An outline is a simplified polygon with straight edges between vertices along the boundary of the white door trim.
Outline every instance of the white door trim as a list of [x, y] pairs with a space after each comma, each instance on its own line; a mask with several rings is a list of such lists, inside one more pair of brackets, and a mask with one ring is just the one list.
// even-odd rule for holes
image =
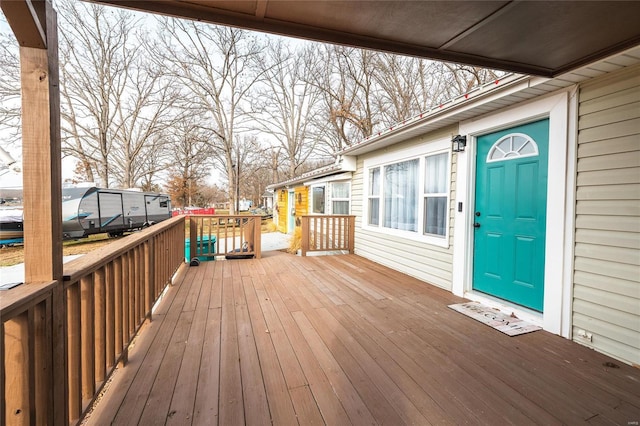
[[[574, 160], [568, 161], [568, 155], [575, 156], [575, 150], [569, 148], [569, 118], [569, 95], [568, 91], [563, 91], [478, 119], [460, 123], [459, 133], [468, 137], [467, 151], [458, 154], [457, 165], [456, 202], [463, 202], [463, 212], [456, 212], [454, 228], [453, 293], [474, 300], [478, 300], [516, 315], [520, 318], [539, 324], [547, 331], [569, 337], [571, 301], [570, 278], [572, 242], [573, 217], [566, 217], [571, 212], [574, 195]], [[472, 229], [474, 201], [476, 136], [549, 117], [549, 142], [545, 268], [544, 314], [538, 313], [514, 304], [472, 291], [473, 255], [473, 234]]]

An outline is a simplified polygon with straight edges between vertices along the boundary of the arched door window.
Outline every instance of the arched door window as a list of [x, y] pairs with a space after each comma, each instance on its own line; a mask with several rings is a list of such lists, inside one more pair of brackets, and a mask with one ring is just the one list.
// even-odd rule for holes
[[492, 146], [487, 155], [487, 163], [492, 162], [501, 161], [525, 157], [536, 156], [538, 155], [538, 147], [535, 141], [525, 134], [517, 133], [512, 133], [501, 138]]

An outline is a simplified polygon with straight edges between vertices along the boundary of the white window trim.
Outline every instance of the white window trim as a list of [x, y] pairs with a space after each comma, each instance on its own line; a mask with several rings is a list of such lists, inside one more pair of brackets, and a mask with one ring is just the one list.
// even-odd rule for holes
[[[347, 201], [349, 204], [349, 215], [352, 207], [351, 196], [351, 180], [339, 180], [331, 179], [312, 183], [309, 183], [309, 188], [308, 207], [309, 215], [333, 215], [332, 201]], [[324, 213], [318, 213], [314, 212], [313, 197], [313, 188], [324, 187], [324, 202], [325, 204]], [[349, 196], [345, 198], [332, 198], [331, 192], [332, 190], [331, 186], [335, 183], [346, 183], [349, 187]]]
[[[324, 183], [314, 184], [309, 186], [309, 194], [308, 198], [309, 210], [308, 208], [309, 215], [327, 215], [327, 201], [328, 197], [327, 192], [327, 184], [323, 182]], [[324, 188], [324, 213], [318, 213], [314, 212], [314, 198], [313, 194], [314, 188], [318, 188], [320, 187]]]
[[[363, 177], [362, 225], [362, 229], [372, 232], [395, 236], [449, 249], [450, 229], [451, 173], [451, 143], [449, 138], [442, 138], [409, 148], [372, 156], [364, 160]], [[417, 231], [407, 231], [388, 228], [384, 227], [384, 218], [382, 214], [384, 210], [384, 166], [414, 159], [419, 159], [418, 184], [418, 216]], [[444, 152], [448, 152], [447, 185], [447, 221], [445, 227], [446, 233], [443, 237], [424, 233], [424, 187], [425, 157]], [[376, 167], [381, 167], [380, 173], [381, 183], [379, 203], [380, 213], [380, 222], [378, 226], [368, 224], [369, 212], [369, 170]]]
[[[576, 117], [570, 114], [575, 108], [575, 94], [570, 100], [568, 91], [562, 91], [480, 119], [460, 123], [459, 134], [468, 135], [469, 143], [465, 152], [458, 155], [457, 168], [456, 201], [464, 205], [463, 212], [457, 212], [454, 228], [453, 293], [473, 300], [477, 300], [510, 313], [514, 313], [520, 318], [542, 326], [547, 331], [570, 338], [571, 330], [571, 287], [573, 210], [575, 178], [575, 135]], [[473, 264], [473, 217], [475, 174], [476, 136], [534, 121], [549, 117], [549, 142], [545, 266], [545, 281], [543, 315], [511, 303], [474, 292], [472, 288]]]
[[[420, 202], [422, 203], [423, 211], [423, 216], [421, 217], [423, 224], [422, 231], [425, 236], [442, 239], [448, 239], [449, 235], [450, 210], [451, 210], [450, 204], [451, 184], [451, 153], [445, 150], [443, 151], [430, 153], [423, 155], [423, 160], [426, 164], [426, 158], [440, 154], [447, 153], [447, 166], [445, 172], [446, 185], [445, 192], [439, 193], [426, 193], [425, 180], [426, 165], [420, 170], [423, 183], [421, 198]], [[425, 226], [426, 213], [424, 211], [427, 198], [441, 198], [446, 197], [446, 213], [445, 234], [441, 235], [426, 233]]]
[[[327, 200], [325, 204], [328, 208], [329, 213], [326, 213], [331, 215], [335, 214], [333, 211], [333, 201], [344, 201], [348, 202], [348, 214], [350, 214], [352, 206], [351, 199], [351, 180], [344, 181], [332, 181], [328, 184], [329, 186], [329, 191], [326, 195]], [[333, 198], [332, 194], [333, 190], [332, 186], [337, 183], [344, 184], [348, 184], [348, 197], [342, 198]]]
[[[509, 133], [498, 140], [489, 150], [487, 154], [486, 161], [488, 163], [494, 162], [507, 161], [529, 157], [538, 156], [539, 152], [537, 143], [527, 135], [520, 133]], [[498, 146], [502, 141], [508, 138], [512, 138], [517, 136], [527, 139], [527, 143], [533, 144], [534, 151], [533, 153], [525, 154], [520, 154], [516, 156], [497, 158], [498, 159], [491, 158], [496, 149], [502, 151]]]

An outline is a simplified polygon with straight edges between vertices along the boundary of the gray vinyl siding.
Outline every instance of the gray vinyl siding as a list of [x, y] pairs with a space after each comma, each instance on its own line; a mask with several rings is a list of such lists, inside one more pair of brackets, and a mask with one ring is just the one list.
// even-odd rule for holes
[[[373, 152], [357, 158], [357, 169], [354, 173], [352, 183], [352, 214], [356, 216], [355, 245], [356, 254], [434, 285], [448, 290], [452, 289], [453, 234], [455, 207], [455, 186], [456, 154], [450, 155], [451, 162], [449, 224], [449, 247], [446, 248], [389, 234], [363, 228], [363, 204], [366, 200], [366, 191], [364, 187], [364, 159], [381, 154], [377, 152]], [[433, 134], [426, 135], [386, 148], [385, 152], [426, 145], [431, 141], [448, 137], [455, 133], [455, 127], [438, 131]]]
[[[640, 364], [640, 67], [636, 66], [629, 70], [591, 81], [581, 86], [579, 94], [578, 146], [576, 204], [575, 254], [573, 300], [573, 340], [631, 363]], [[592, 341], [581, 337], [583, 331], [592, 334]]]

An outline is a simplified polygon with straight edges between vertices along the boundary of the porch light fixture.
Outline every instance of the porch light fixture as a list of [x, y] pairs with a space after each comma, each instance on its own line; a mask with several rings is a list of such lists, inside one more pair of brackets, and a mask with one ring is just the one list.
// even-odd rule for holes
[[461, 135], [457, 135], [453, 137], [452, 142], [452, 151], [455, 152], [463, 152], [465, 151], [466, 143], [466, 136]]

